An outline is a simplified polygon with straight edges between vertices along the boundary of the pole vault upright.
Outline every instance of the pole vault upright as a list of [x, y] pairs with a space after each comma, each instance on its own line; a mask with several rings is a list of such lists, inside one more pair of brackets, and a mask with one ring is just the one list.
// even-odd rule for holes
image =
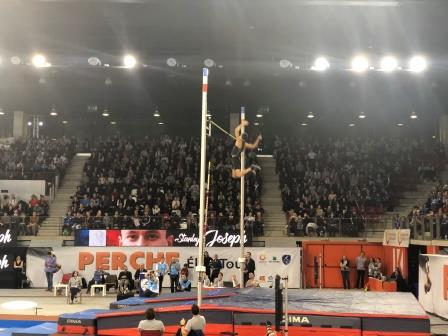
[[204, 238], [205, 200], [206, 196], [205, 191], [206, 181], [206, 144], [207, 104], [208, 82], [208, 69], [203, 67], [202, 96], [201, 128], [201, 146], [200, 169], [200, 188], [199, 221], [199, 231], [198, 264], [195, 270], [198, 272], [197, 295], [197, 303], [200, 307], [202, 303], [202, 281], [205, 274], [204, 257]]
[[[245, 288], [244, 277], [244, 269], [245, 265], [244, 250], [244, 221], [245, 199], [245, 176], [242, 174], [240, 178], [240, 256], [238, 260], [240, 267], [240, 278], [239, 280], [240, 284], [240, 288]], [[241, 164], [240, 168], [242, 173], [245, 169], [245, 156], [244, 143], [242, 144], [241, 159]], [[245, 108], [241, 106], [241, 134], [243, 134], [245, 130], [243, 121], [245, 120]]]

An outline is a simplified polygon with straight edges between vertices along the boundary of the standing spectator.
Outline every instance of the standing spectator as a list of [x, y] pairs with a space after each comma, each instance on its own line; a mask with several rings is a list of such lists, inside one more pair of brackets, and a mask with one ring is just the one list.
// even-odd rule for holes
[[218, 258], [218, 256], [219, 255], [215, 254], [213, 259], [210, 264], [211, 271], [210, 282], [213, 283], [215, 278], [217, 278], [222, 268], [222, 266], [221, 262]]
[[70, 291], [70, 299], [69, 304], [70, 304], [74, 303], [74, 300], [77, 295], [81, 290], [82, 286], [82, 280], [77, 271], [73, 271], [71, 278], [69, 280], [68, 284]]
[[180, 265], [177, 259], [175, 258], [173, 258], [169, 266], [170, 284], [171, 293], [174, 293], [176, 288], [178, 287], [179, 277], [180, 269]]
[[182, 336], [203, 336], [204, 334], [204, 330], [206, 325], [206, 321], [204, 317], [200, 314], [199, 316], [200, 310], [198, 306], [199, 305], [193, 304], [191, 308], [192, 314], [193, 314], [192, 318], [188, 320], [184, 330], [182, 332]]
[[15, 279], [16, 289], [18, 289], [22, 288], [23, 273], [24, 269], [24, 265], [23, 260], [22, 260], [20, 255], [19, 255], [17, 256], [16, 256], [13, 267], [14, 269], [15, 275]]
[[362, 253], [358, 256], [356, 258], [357, 276], [356, 285], [358, 289], [362, 289], [364, 286], [365, 271], [366, 259], [365, 254], [364, 252], [360, 252]]
[[344, 289], [350, 289], [350, 281], [349, 276], [350, 278], [349, 260], [345, 257], [347, 256], [343, 256], [340, 262], [340, 267], [343, 283], [343, 284]]
[[145, 313], [146, 320], [141, 320], [138, 325], [138, 330], [140, 331], [145, 330], [160, 331], [160, 334], [163, 336], [165, 330], [163, 322], [155, 319], [155, 312], [153, 308], [148, 308]]
[[251, 252], [246, 252], [245, 260], [244, 279], [244, 283], [246, 284], [249, 278], [249, 273], [251, 273], [255, 274], [255, 263], [253, 259], [251, 257]]
[[206, 269], [206, 274], [209, 279], [210, 279], [211, 273], [210, 264], [212, 260], [212, 259], [209, 255], [208, 251], [205, 251], [204, 254], [204, 265]]
[[51, 293], [53, 286], [53, 274], [57, 272], [58, 270], [57, 260], [55, 255], [54, 255], [52, 251], [48, 251], [47, 256], [45, 259], [45, 265], [44, 270], [46, 275], [47, 283], [47, 287], [46, 291], [50, 291]]
[[156, 264], [156, 269], [159, 281], [159, 293], [163, 292], [162, 291], [162, 288], [164, 276], [168, 273], [168, 266], [165, 261], [165, 259], [163, 256], [160, 261]]

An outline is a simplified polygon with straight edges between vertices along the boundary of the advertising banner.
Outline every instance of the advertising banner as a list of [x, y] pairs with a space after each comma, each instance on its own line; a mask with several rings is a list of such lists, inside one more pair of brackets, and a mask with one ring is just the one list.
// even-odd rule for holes
[[444, 255], [419, 255], [419, 302], [427, 312], [435, 314], [446, 319], [448, 318], [448, 256]]
[[401, 247], [409, 247], [410, 237], [410, 229], [386, 229], [385, 231], [384, 229], [383, 244], [384, 246]]
[[16, 230], [11, 231], [10, 229], [5, 226], [1, 226], [0, 229], [0, 250], [3, 248], [8, 247], [15, 246], [17, 241], [17, 234]]
[[16, 277], [18, 276], [14, 269], [14, 260], [19, 255], [24, 262], [26, 267], [26, 247], [2, 247], [0, 250], [0, 288], [15, 288], [18, 282]]
[[[133, 274], [140, 264], [144, 265], [146, 269], [155, 269], [155, 264], [164, 256], [168, 264], [174, 258], [178, 258], [181, 265], [186, 264], [190, 272], [190, 279], [195, 287], [197, 276], [195, 269], [198, 249], [193, 247], [165, 247], [147, 248], [131, 247], [127, 248], [113, 247], [59, 247], [54, 249], [58, 264], [62, 266], [61, 271], [55, 273], [54, 282], [60, 281], [63, 273], [69, 273], [75, 270], [79, 270], [82, 276], [88, 281], [92, 279], [95, 269], [100, 266], [106, 271], [112, 274], [118, 274], [125, 264]], [[251, 253], [256, 265], [255, 275], [261, 286], [267, 287], [272, 286], [276, 274], [289, 277], [289, 287], [294, 288], [300, 288], [300, 249], [296, 248], [246, 248]], [[28, 248], [27, 259], [28, 263], [27, 274], [35, 287], [46, 287], [46, 280], [44, 270], [44, 260], [49, 248]], [[224, 281], [231, 281], [231, 276], [239, 274], [239, 266], [237, 262], [240, 252], [238, 248], [207, 248], [211, 257], [217, 254], [223, 265]], [[164, 283], [165, 287], [169, 285], [168, 275]]]
[[[141, 230], [137, 229], [125, 230], [111, 229], [113, 230], [99, 230], [79, 229], [75, 231], [75, 246], [89, 246], [93, 247], [116, 246], [136, 246], [140, 247], [147, 246], [155, 247], [174, 246], [180, 246], [187, 247], [198, 246], [198, 234], [197, 230]], [[205, 233], [205, 247], [240, 247], [240, 237], [239, 232], [235, 231], [214, 230], [210, 230]], [[244, 238], [245, 240], [245, 246], [252, 246], [252, 238], [250, 234], [246, 233]]]

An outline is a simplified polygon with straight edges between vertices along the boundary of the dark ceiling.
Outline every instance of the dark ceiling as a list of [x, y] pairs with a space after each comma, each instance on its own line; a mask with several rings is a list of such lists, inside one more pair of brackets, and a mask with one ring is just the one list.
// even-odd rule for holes
[[[343, 6], [367, 1], [333, 1], [336, 5], [316, 6], [327, 1], [299, 0], [121, 0], [117, 1], [95, 0], [1, 0], [0, 5], [0, 52], [3, 62], [0, 72], [0, 105], [9, 110], [22, 109], [28, 112], [47, 116], [53, 104], [65, 119], [84, 119], [88, 104], [97, 104], [100, 110], [107, 105], [115, 120], [138, 121], [150, 117], [156, 106], [164, 113], [165, 122], [180, 125], [196, 124], [200, 107], [200, 86], [202, 61], [211, 57], [220, 67], [211, 68], [210, 108], [223, 118], [231, 111], [237, 111], [240, 105], [248, 105], [252, 114], [261, 106], [269, 105], [272, 113], [279, 113], [295, 122], [300, 121], [309, 110], [348, 121], [362, 111], [383, 119], [400, 120], [414, 110], [432, 120], [445, 111], [447, 87], [446, 77], [448, 49], [446, 15], [448, 11], [448, 1], [431, 0], [421, 1], [398, 1], [398, 6], [383, 6], [396, 3], [388, 0], [370, 2], [378, 6]], [[428, 57], [432, 68], [424, 75], [371, 73], [361, 76], [341, 70], [347, 67], [350, 59], [356, 52], [364, 52], [376, 64], [382, 55], [392, 53], [405, 63], [411, 55], [422, 53]], [[34, 52], [43, 52], [54, 66], [37, 70], [29, 66], [14, 66], [9, 63], [10, 56], [18, 55], [26, 65]], [[324, 74], [307, 71], [317, 55], [327, 55], [334, 69]], [[122, 56], [128, 52], [133, 53], [144, 66], [132, 70], [119, 68]], [[88, 68], [86, 59], [94, 55], [112, 67]], [[281, 69], [278, 62], [286, 58], [302, 69]], [[174, 57], [182, 66], [171, 68], [166, 65], [167, 57]]]

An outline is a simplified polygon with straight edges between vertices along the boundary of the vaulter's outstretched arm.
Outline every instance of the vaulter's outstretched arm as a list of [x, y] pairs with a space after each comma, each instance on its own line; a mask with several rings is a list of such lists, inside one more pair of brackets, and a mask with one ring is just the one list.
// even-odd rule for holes
[[249, 143], [247, 143], [245, 144], [245, 148], [250, 149], [256, 149], [259, 145], [260, 141], [262, 140], [262, 136], [260, 135], [259, 135], [256, 140], [253, 144]]

